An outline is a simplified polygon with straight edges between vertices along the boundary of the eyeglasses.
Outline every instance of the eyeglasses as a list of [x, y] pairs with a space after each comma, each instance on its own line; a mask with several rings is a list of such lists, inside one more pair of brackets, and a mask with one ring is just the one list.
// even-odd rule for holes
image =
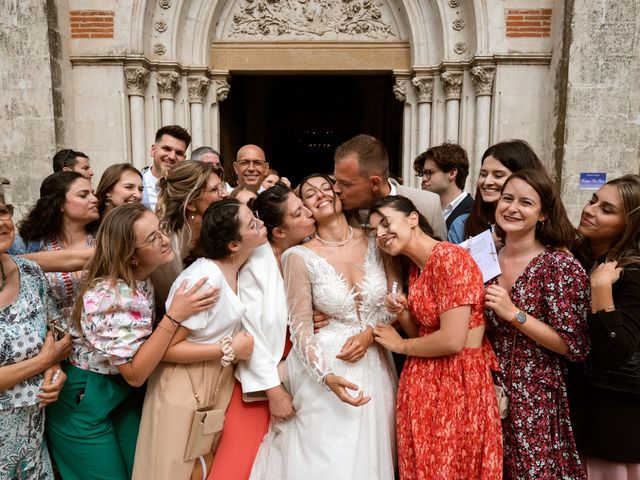
[[135, 247], [138, 249], [144, 248], [149, 246], [153, 246], [155, 248], [159, 248], [162, 244], [164, 237], [168, 237], [168, 235], [165, 231], [158, 230], [153, 232], [142, 245]]
[[253, 230], [257, 233], [259, 233], [261, 228], [265, 224], [259, 218], [259, 216], [255, 213], [253, 218], [248, 227], [251, 230], [240, 235], [244, 235], [248, 233], [252, 233], [250, 231]]
[[262, 160], [241, 160], [234, 162], [238, 165], [243, 168], [251, 166], [258, 167], [262, 167], [266, 166], [267, 162]]
[[14, 209], [13, 205], [9, 204], [7, 204], [3, 206], [0, 206], [0, 220], [8, 220], [12, 218], [14, 213]]
[[441, 170], [426, 170], [416, 173], [416, 176], [419, 177], [423, 177], [428, 181], [430, 180], [433, 174], [438, 172]]
[[220, 183], [215, 186], [209, 188], [208, 184], [205, 188], [205, 192], [216, 192], [221, 196], [227, 194], [227, 190], [226, 189], [222, 183]]

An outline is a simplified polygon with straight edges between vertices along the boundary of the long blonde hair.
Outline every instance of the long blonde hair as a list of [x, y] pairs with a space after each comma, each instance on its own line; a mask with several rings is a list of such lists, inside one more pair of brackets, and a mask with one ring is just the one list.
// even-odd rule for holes
[[71, 323], [78, 332], [82, 332], [81, 323], [81, 316], [84, 304], [83, 297], [87, 291], [99, 281], [109, 280], [115, 285], [119, 281], [124, 281], [134, 292], [136, 288], [136, 282], [132, 261], [136, 248], [136, 237], [133, 224], [149, 211], [143, 204], [128, 204], [116, 207], [107, 213], [98, 230], [95, 242], [95, 251], [88, 263], [71, 318]]
[[187, 206], [191, 203], [204, 195], [209, 176], [214, 173], [223, 181], [223, 172], [222, 168], [207, 162], [188, 160], [181, 163], [163, 175], [158, 182], [159, 188], [158, 200], [155, 211], [160, 219], [162, 230], [169, 233], [178, 231], [187, 224]]

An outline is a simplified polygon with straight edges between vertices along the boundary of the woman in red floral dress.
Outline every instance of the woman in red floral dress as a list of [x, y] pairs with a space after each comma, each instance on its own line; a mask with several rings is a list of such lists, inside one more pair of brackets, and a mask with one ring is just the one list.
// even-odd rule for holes
[[498, 233], [505, 241], [505, 246], [498, 252], [502, 274], [487, 287], [486, 302], [491, 337], [500, 365], [497, 382], [506, 388], [509, 398], [509, 414], [503, 422], [504, 448], [504, 479], [567, 480], [587, 479], [577, 451], [570, 421], [565, 380], [567, 369], [566, 360], [584, 361], [588, 348], [586, 315], [589, 301], [588, 279], [582, 267], [564, 248], [569, 247], [575, 235], [554, 185], [543, 171], [523, 170], [510, 176], [504, 185], [496, 210]]
[[484, 334], [483, 282], [481, 272], [467, 251], [460, 247], [434, 239], [431, 228], [408, 198], [391, 196], [380, 201], [371, 211], [371, 228], [376, 232], [380, 248], [392, 255], [405, 254], [414, 262], [411, 274], [408, 300], [401, 294], [389, 294], [386, 307], [395, 314], [410, 339], [403, 339], [390, 325], [379, 325], [374, 332], [377, 341], [391, 351], [408, 355], [400, 380], [397, 407], [398, 460], [401, 480], [452, 479], [500, 479], [502, 472], [502, 442], [499, 416], [490, 369], [496, 366], [496, 359]]

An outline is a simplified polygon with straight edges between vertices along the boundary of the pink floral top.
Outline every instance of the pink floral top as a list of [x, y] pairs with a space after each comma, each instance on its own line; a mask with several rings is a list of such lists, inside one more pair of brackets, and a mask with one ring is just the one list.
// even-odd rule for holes
[[117, 366], [131, 362], [138, 349], [152, 333], [154, 307], [152, 286], [149, 281], [138, 281], [135, 292], [121, 280], [114, 285], [112, 280], [102, 280], [97, 283], [84, 294], [81, 322], [83, 337], [75, 344], [69, 359], [70, 363], [82, 369], [103, 374], [119, 374]]

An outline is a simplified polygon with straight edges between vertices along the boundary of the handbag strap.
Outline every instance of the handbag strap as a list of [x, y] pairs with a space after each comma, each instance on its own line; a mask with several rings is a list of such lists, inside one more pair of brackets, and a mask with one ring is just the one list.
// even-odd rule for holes
[[[198, 408], [202, 407], [202, 403], [199, 396], [189, 368], [189, 364], [184, 364], [187, 371], [192, 388], [193, 394]], [[224, 371], [226, 367], [222, 367], [219, 373], [217, 381], [215, 390], [213, 396], [214, 400], [216, 398], [219, 392], [221, 381]], [[202, 362], [204, 368], [205, 361]]]
[[511, 355], [509, 373], [509, 392], [510, 394], [513, 386], [513, 375], [514, 365], [515, 351], [517, 340], [517, 332], [515, 328], [514, 327], [513, 338], [513, 342], [512, 344]]

